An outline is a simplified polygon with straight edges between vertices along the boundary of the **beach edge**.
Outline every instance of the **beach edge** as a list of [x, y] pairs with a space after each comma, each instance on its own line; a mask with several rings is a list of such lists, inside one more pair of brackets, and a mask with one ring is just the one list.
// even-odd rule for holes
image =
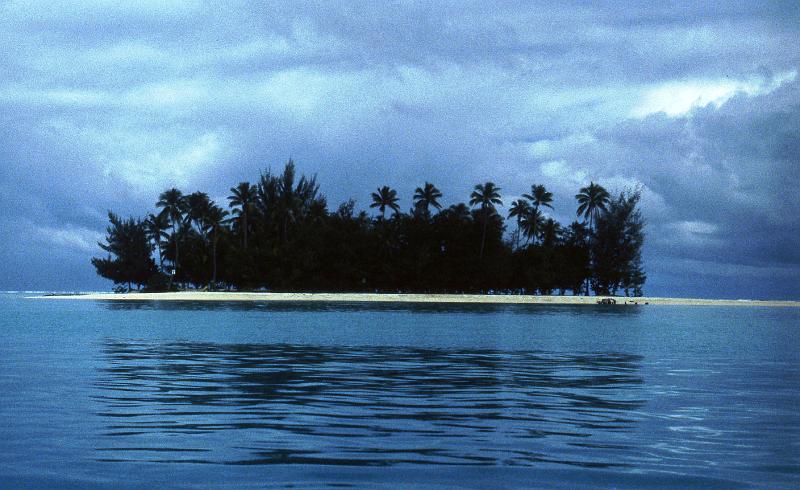
[[652, 297], [575, 296], [545, 295], [492, 295], [470, 294], [426, 294], [404, 293], [296, 293], [250, 292], [216, 292], [187, 291], [183, 292], [141, 293], [108, 293], [62, 294], [34, 296], [28, 298], [65, 300], [63, 299], [110, 301], [224, 301], [275, 302], [315, 302], [418, 303], [467, 304], [516, 304], [547, 305], [595, 305], [603, 298], [613, 298], [617, 305], [629, 305], [725, 306], [800, 307], [800, 301], [766, 300], [743, 300]]

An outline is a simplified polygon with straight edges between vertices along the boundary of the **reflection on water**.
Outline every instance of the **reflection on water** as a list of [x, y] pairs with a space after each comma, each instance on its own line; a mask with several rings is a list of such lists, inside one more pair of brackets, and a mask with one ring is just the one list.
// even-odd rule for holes
[[197, 301], [103, 300], [96, 303], [109, 310], [119, 311], [132, 310], [163, 311], [263, 311], [300, 313], [315, 312], [350, 312], [371, 311], [375, 312], [398, 311], [406, 311], [421, 314], [437, 313], [446, 314], [460, 313], [481, 314], [509, 313], [526, 315], [535, 314], [562, 314], [566, 312], [573, 314], [595, 317], [601, 316], [628, 317], [640, 315], [645, 305], [620, 305], [614, 306], [588, 305], [509, 304], [451, 303], [363, 302], [284, 301]]
[[484, 464], [525, 465], [546, 462], [592, 467], [621, 466], [633, 457], [629, 434], [637, 423], [637, 409], [644, 405], [639, 357], [620, 353], [571, 354], [519, 351], [419, 349], [399, 347], [330, 347], [260, 344], [233, 345], [210, 343], [106, 340], [103, 345], [101, 366], [96, 383], [100, 412], [105, 429], [98, 452], [99, 461], [143, 461], [245, 464], [337, 464], [362, 465], [429, 464]]

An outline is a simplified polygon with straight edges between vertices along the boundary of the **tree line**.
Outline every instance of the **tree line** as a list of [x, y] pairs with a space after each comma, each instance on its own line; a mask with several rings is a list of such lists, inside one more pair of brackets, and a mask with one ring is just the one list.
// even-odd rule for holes
[[441, 191], [428, 181], [414, 191], [412, 209], [401, 212], [397, 191], [387, 186], [375, 189], [370, 206], [376, 216], [357, 210], [352, 198], [330, 211], [315, 176], [298, 175], [291, 159], [280, 173], [263, 172], [256, 183], [242, 182], [231, 188], [226, 208], [216, 203], [204, 192], [184, 193], [174, 187], [163, 192], [156, 201], [156, 211], [143, 219], [123, 219], [110, 211], [106, 242], [99, 244], [107, 256], [91, 260], [98, 274], [129, 290], [134, 287], [158, 291], [192, 288], [288, 291], [442, 292], [449, 293], [503, 292], [537, 294], [612, 294], [641, 295], [645, 279], [641, 256], [644, 220], [638, 207], [641, 193], [629, 189], [614, 196], [594, 181], [576, 193], [576, 220], [565, 227], [543, 212], [554, 207], [553, 194], [540, 184], [509, 205], [507, 216], [513, 227], [510, 234], [498, 207], [503, 206], [501, 189], [491, 182], [475, 185], [468, 202], [443, 207]]

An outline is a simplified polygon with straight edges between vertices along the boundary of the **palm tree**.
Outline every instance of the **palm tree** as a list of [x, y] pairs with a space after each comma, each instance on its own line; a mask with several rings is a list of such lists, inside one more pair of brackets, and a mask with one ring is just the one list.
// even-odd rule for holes
[[211, 202], [208, 194], [199, 191], [191, 194], [185, 197], [186, 209], [186, 214], [185, 219], [187, 224], [194, 224], [199, 232], [203, 235], [203, 221], [212, 203]]
[[541, 205], [553, 209], [553, 205], [549, 204], [553, 201], [553, 197], [552, 193], [547, 191], [544, 185], [531, 185], [531, 194], [523, 194], [522, 197], [531, 201], [537, 210]]
[[[172, 233], [171, 238], [175, 245], [174, 273], [176, 274], [179, 267], [179, 233], [180, 227], [183, 221], [183, 216], [186, 206], [185, 198], [180, 190], [176, 188], [171, 188], [160, 194], [159, 199], [155, 206], [163, 209], [160, 214], [166, 217], [170, 222], [172, 229]], [[172, 281], [174, 274], [170, 275], [169, 287], [171, 290]]]
[[471, 194], [471, 198], [469, 204], [474, 207], [479, 205], [482, 213], [484, 222], [482, 236], [480, 252], [480, 258], [482, 258], [484, 252], [486, 231], [489, 217], [489, 211], [495, 211], [495, 204], [502, 205], [501, 197], [499, 193], [501, 189], [495, 186], [494, 182], [487, 182], [484, 184], [479, 184], [475, 186], [474, 190]]
[[[550, 204], [553, 200], [552, 193], [547, 191], [544, 185], [531, 185], [531, 194], [523, 194], [523, 197], [531, 201], [535, 210], [539, 210], [540, 206], [548, 207], [552, 209], [554, 207]], [[536, 242], [536, 235], [534, 235], [533, 239], [534, 245]]]
[[426, 182], [423, 188], [418, 187], [415, 189], [415, 193], [413, 199], [415, 206], [419, 209], [423, 209], [426, 215], [429, 213], [429, 207], [432, 206], [438, 210], [442, 209], [442, 205], [437, 200], [442, 197], [442, 193], [433, 184]]
[[589, 186], [581, 188], [579, 192], [575, 197], [579, 204], [577, 211], [577, 215], [588, 218], [590, 231], [593, 230], [593, 225], [596, 221], [599, 210], [606, 210], [606, 206], [610, 200], [610, 196], [606, 189], [597, 184], [590, 182]]
[[392, 189], [387, 186], [383, 186], [377, 190], [377, 193], [372, 193], [372, 204], [370, 204], [370, 208], [378, 208], [381, 212], [381, 219], [385, 219], [385, 211], [387, 207], [392, 209], [395, 213], [399, 212], [398, 198], [396, 190]]
[[252, 185], [248, 182], [240, 182], [237, 187], [230, 188], [232, 195], [228, 197], [230, 207], [233, 208], [233, 214], [238, 215], [239, 219], [239, 227], [242, 232], [243, 240], [243, 249], [247, 250], [248, 238], [248, 222], [252, 213], [252, 209], [257, 199], [257, 187]]
[[154, 215], [156, 214], [149, 214], [144, 223], [147, 231], [148, 239], [152, 241], [158, 251], [159, 261], [159, 267], [163, 269], [163, 254], [162, 249], [163, 241], [168, 238], [167, 229], [169, 229], [169, 222], [166, 216], [162, 214]]
[[522, 231], [526, 238], [526, 247], [531, 238], [533, 238], [535, 244], [535, 239], [541, 229], [543, 221], [542, 213], [538, 209], [529, 206], [526, 213], [522, 217], [520, 222]]
[[551, 218], [547, 218], [542, 224], [540, 233], [542, 240], [542, 245], [547, 248], [550, 248], [556, 245], [563, 233], [562, 228], [558, 222]]
[[[579, 204], [577, 211], [577, 215], [589, 219], [589, 230], [590, 234], [594, 231], [593, 229], [597, 219], [597, 215], [600, 210], [606, 210], [606, 206], [610, 201], [610, 196], [606, 189], [601, 186], [590, 181], [590, 185], [586, 187], [581, 188], [575, 197]], [[589, 295], [589, 280], [587, 277], [586, 284], [586, 294]]]
[[219, 237], [220, 228], [223, 228], [229, 213], [225, 210], [211, 202], [203, 221], [203, 226], [206, 232], [212, 233], [212, 237], [211, 241], [212, 247], [212, 272], [211, 287], [213, 288], [217, 282], [217, 255], [216, 250]]
[[519, 245], [519, 238], [521, 227], [521, 222], [530, 209], [530, 205], [527, 201], [522, 199], [519, 199], [512, 202], [509, 212], [508, 217], [511, 218], [516, 217], [517, 225], [517, 229], [515, 235], [516, 249]]

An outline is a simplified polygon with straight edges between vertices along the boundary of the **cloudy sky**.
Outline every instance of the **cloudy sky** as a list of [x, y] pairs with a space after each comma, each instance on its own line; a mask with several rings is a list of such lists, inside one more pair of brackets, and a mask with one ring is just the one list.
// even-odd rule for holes
[[364, 208], [377, 185], [395, 186], [408, 207], [415, 186], [431, 180], [443, 190], [447, 204], [465, 201], [473, 185], [490, 179], [502, 187], [505, 204], [542, 182], [555, 193], [555, 217], [567, 223], [574, 219], [576, 190], [594, 180], [614, 191], [638, 185], [644, 192], [643, 210], [648, 221], [645, 264], [649, 279], [644, 292], [653, 295], [800, 298], [800, 5], [796, 2], [667, 2], [598, 2], [599, 7], [567, 2], [308, 2], [245, 2], [76, 0], [59, 2], [24, 0], [0, 4], [0, 289], [107, 289], [111, 284], [96, 277], [89, 260], [104, 233], [107, 210], [140, 216], [152, 210], [159, 191], [174, 185], [188, 192], [202, 189], [223, 202], [231, 186], [294, 158], [302, 172], [317, 174], [332, 207], [351, 196]]

